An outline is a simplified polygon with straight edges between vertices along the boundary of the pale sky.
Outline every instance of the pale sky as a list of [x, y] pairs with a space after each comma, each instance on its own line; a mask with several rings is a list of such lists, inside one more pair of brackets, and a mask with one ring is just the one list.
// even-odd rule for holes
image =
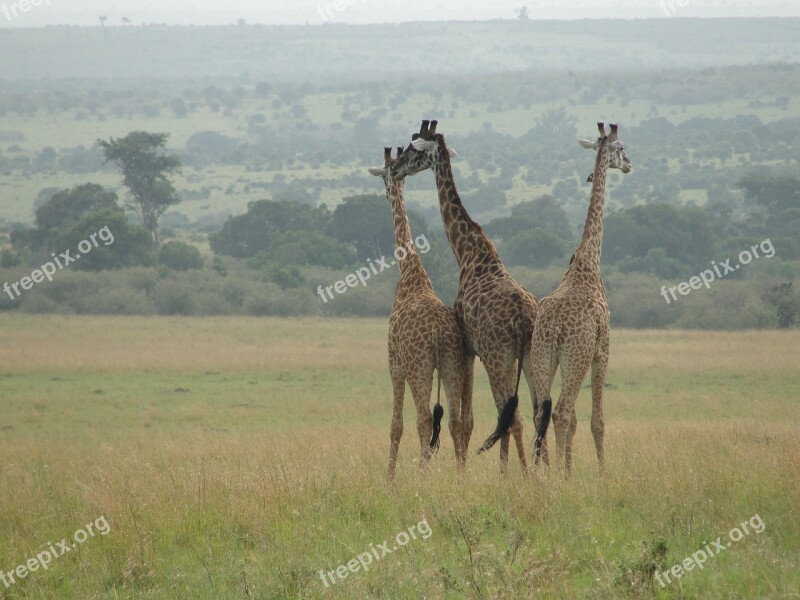
[[151, 23], [210, 25], [231, 24], [241, 17], [249, 23], [319, 25], [326, 21], [355, 24], [418, 21], [507, 19], [515, 17], [519, 6], [526, 5], [531, 19], [725, 17], [800, 16], [800, 0], [460, 0], [229, 0], [222, 2], [211, 0], [25, 0], [28, 10], [22, 10], [19, 0], [0, 0], [0, 27], [36, 27], [59, 24], [97, 25], [99, 15], [107, 15], [109, 24], [118, 26], [124, 16], [134, 24]]

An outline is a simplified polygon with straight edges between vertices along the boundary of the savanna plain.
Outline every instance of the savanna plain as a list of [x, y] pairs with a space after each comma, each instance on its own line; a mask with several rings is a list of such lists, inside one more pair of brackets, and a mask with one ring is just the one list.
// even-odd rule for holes
[[[541, 468], [524, 475], [513, 452], [507, 476], [500, 476], [498, 450], [476, 457], [474, 450], [493, 428], [496, 416], [483, 369], [478, 365], [474, 401], [476, 421], [465, 473], [457, 475], [448, 429], [427, 471], [420, 470], [413, 403], [408, 393], [396, 483], [386, 482], [391, 400], [384, 319], [325, 319], [37, 316], [0, 314], [0, 397], [4, 408], [0, 418], [0, 567], [5, 573], [103, 515], [110, 528], [10, 586], [0, 583], [0, 598], [667, 598], [791, 598], [800, 596], [800, 441], [797, 424], [800, 420], [800, 332], [614, 331], [605, 403], [607, 472], [600, 479], [588, 424], [589, 389], [579, 396], [574, 475], [569, 481]], [[756, 515], [765, 525], [661, 587], [656, 577]], [[424, 520], [431, 531], [333, 583], [320, 577]], [[521, 407], [528, 446], [532, 438], [532, 411], [523, 382]]]

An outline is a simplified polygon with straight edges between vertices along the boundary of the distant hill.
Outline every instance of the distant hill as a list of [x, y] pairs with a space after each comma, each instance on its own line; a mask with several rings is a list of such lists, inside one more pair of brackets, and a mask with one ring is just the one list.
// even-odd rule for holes
[[643, 70], [800, 61], [800, 19], [660, 19], [649, 20], [519, 21], [412, 23], [399, 25], [253, 26], [189, 27], [168, 26], [94, 27], [51, 27], [40, 29], [0, 29], [0, 80], [28, 80], [33, 85], [64, 79], [116, 80], [125, 86], [132, 80], [153, 79], [179, 82], [201, 78], [232, 83], [303, 80], [314, 81], [381, 79], [397, 75], [447, 75], [493, 73], [521, 70]]

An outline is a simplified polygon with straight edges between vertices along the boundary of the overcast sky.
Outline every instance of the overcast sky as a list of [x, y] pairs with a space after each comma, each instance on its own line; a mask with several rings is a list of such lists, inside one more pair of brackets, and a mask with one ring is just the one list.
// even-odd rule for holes
[[326, 21], [358, 24], [382, 22], [503, 19], [514, 18], [520, 6], [527, 5], [530, 17], [536, 19], [713, 17], [746, 16], [800, 16], [800, 0], [456, 0], [227, 0], [223, 2], [214, 0], [35, 0], [23, 11], [19, 0], [0, 0], [0, 27], [35, 27], [60, 24], [97, 25], [99, 15], [107, 15], [109, 24], [120, 24], [124, 16], [134, 24], [155, 23], [209, 25], [230, 24], [241, 18], [250, 23], [319, 25]]

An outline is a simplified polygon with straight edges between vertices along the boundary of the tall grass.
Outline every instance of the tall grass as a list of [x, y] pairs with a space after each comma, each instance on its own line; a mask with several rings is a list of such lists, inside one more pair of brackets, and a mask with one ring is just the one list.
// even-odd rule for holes
[[[797, 355], [800, 339], [797, 333], [614, 332], [606, 404], [607, 475], [599, 480], [588, 423], [588, 390], [579, 398], [574, 477], [568, 481], [542, 469], [525, 477], [514, 458], [505, 479], [499, 475], [497, 454], [469, 456], [466, 471], [458, 476], [448, 434], [426, 472], [418, 469], [413, 404], [407, 396], [405, 431], [395, 485], [386, 483], [391, 393], [386, 365], [385, 321], [216, 318], [2, 317], [0, 400], [0, 569], [8, 571], [103, 514], [112, 532], [95, 537], [9, 588], [0, 583], [0, 598], [629, 598], [777, 598], [798, 594], [800, 455]], [[758, 512], [767, 527], [761, 534], [752, 534], [663, 589], [653, 580], [654, 569], [665, 570]], [[413, 525], [426, 517], [433, 533], [326, 587], [318, 571], [331, 571]], [[481, 367], [476, 384], [476, 440], [493, 429], [494, 413]], [[531, 405], [522, 403], [529, 440]]]

